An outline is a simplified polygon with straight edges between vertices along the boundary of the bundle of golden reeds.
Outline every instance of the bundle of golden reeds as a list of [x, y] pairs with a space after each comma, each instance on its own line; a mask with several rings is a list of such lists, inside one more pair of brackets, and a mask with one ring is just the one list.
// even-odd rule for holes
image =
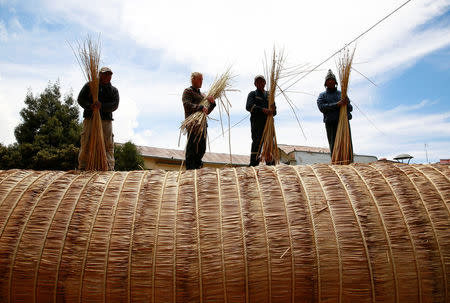
[[[340, 107], [339, 121], [335, 139], [334, 147], [332, 153], [332, 164], [349, 164], [353, 162], [353, 154], [352, 143], [349, 124], [347, 110], [347, 105], [345, 105]], [[348, 85], [350, 76], [352, 61], [354, 56], [355, 48], [351, 51], [347, 48], [343, 50], [338, 62], [338, 70], [341, 87], [341, 100], [347, 98]]]
[[[216, 104], [219, 108], [220, 114], [222, 111], [221, 107], [225, 113], [229, 116], [229, 109], [231, 105], [225, 94], [227, 90], [230, 90], [231, 86], [230, 81], [233, 77], [231, 73], [231, 67], [229, 67], [224, 73], [215, 79], [213, 83], [205, 97], [200, 104], [209, 109], [210, 102], [205, 98], [210, 97], [215, 98]], [[183, 134], [188, 134], [195, 137], [199, 141], [202, 135], [206, 137], [206, 131], [207, 120], [208, 116], [202, 111], [200, 111], [192, 114], [183, 121], [180, 128]]]
[[[78, 44], [78, 52], [73, 51], [86, 79], [89, 83], [90, 90], [93, 100], [93, 105], [98, 101], [99, 79], [100, 45], [99, 41], [94, 42], [89, 35], [84, 42]], [[86, 170], [91, 170], [104, 171], [108, 170], [108, 165], [102, 127], [102, 123], [99, 108], [94, 108], [92, 116], [92, 126], [86, 153], [87, 161]]]
[[[277, 142], [275, 129], [274, 124], [274, 119], [273, 115], [268, 115], [264, 129], [261, 144], [261, 149], [260, 157], [261, 161], [265, 161], [267, 163], [279, 163], [279, 151], [277, 146]], [[280, 51], [277, 55], [274, 47], [270, 69], [269, 71], [266, 65], [265, 77], [269, 80], [268, 87], [269, 87], [268, 94], [268, 109], [272, 109], [275, 104], [275, 97], [279, 88], [278, 82], [281, 77], [281, 72], [283, 68], [283, 64], [285, 59], [283, 51]]]

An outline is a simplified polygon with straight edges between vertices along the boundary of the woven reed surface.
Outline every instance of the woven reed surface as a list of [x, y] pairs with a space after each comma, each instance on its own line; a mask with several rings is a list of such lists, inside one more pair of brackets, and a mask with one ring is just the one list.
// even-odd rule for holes
[[150, 171], [82, 173], [20, 170], [0, 171], [0, 302], [279, 302], [450, 302], [450, 167], [443, 165], [374, 164], [291, 166], [213, 169], [183, 172], [178, 182], [178, 172]]

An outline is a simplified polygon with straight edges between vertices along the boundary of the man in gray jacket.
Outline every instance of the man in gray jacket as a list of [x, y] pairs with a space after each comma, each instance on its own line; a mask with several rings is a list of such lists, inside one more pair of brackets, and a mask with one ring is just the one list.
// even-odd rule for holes
[[351, 112], [353, 108], [348, 97], [341, 101], [341, 91], [337, 90], [337, 81], [335, 76], [331, 70], [328, 70], [325, 80], [324, 86], [326, 87], [326, 90], [320, 94], [318, 98], [317, 103], [319, 109], [323, 114], [323, 121], [325, 124], [327, 135], [330, 151], [330, 155], [332, 155], [334, 146], [339, 119], [339, 114], [341, 106], [347, 105], [347, 110], [348, 120], [351, 120], [352, 117]]
[[[200, 91], [203, 81], [203, 75], [198, 72], [193, 72], [191, 75], [191, 86], [185, 89], [182, 96], [182, 100], [186, 119], [193, 113], [203, 111], [206, 115], [210, 114], [216, 105], [214, 98], [207, 96]], [[188, 141], [186, 147], [185, 157], [186, 167], [187, 170], [196, 169], [200, 169], [203, 165], [202, 159], [206, 150], [206, 137], [207, 127], [206, 127], [203, 134], [196, 136], [188, 132]], [[206, 106], [200, 104], [205, 97], [210, 103]]]

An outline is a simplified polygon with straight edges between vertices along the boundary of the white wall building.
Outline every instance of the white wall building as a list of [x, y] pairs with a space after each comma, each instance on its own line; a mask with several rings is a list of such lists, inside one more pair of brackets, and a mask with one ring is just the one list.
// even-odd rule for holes
[[[283, 163], [291, 165], [303, 165], [321, 163], [325, 163], [329, 164], [331, 161], [331, 156], [328, 148], [301, 146], [292, 145], [278, 144], [280, 152], [280, 163]], [[354, 163], [368, 163], [373, 162], [379, 160], [374, 156], [364, 155], [360, 155], [354, 154]]]

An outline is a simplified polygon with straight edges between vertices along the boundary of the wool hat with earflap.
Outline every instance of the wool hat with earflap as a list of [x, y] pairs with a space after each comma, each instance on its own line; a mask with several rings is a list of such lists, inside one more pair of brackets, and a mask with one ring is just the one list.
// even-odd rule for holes
[[337, 80], [335, 76], [331, 70], [332, 69], [329, 69], [327, 75], [326, 75], [324, 84], [325, 86], [326, 81], [329, 79], [334, 79], [337, 85]]

